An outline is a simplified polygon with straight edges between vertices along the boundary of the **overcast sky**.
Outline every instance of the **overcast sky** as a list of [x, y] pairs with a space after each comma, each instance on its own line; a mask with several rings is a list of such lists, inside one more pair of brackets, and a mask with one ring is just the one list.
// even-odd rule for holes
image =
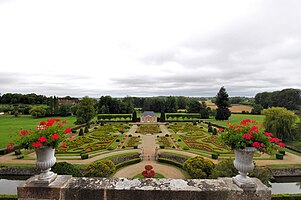
[[131, 96], [181, 95], [188, 96], [214, 96], [223, 85], [230, 96], [253, 96], [259, 92], [280, 90], [286, 88], [301, 88], [301, 0], [236, 0], [179, 1], [155, 0], [125, 0], [96, 1], [81, 0], [0, 0], [0, 93], [35, 93], [50, 96], [69, 96], [81, 97], [85, 96], [96, 97], [107, 95], [118, 97]]

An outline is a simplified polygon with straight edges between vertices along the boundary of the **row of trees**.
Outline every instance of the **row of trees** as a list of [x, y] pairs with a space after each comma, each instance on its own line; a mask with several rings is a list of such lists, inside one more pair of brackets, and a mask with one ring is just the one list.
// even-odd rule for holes
[[291, 89], [286, 89], [279, 91], [269, 92], [265, 92], [256, 94], [255, 98], [255, 102], [256, 104], [260, 104], [263, 108], [276, 107], [284, 107], [290, 110], [299, 110], [301, 105], [301, 90], [297, 89], [293, 89], [289, 88]]

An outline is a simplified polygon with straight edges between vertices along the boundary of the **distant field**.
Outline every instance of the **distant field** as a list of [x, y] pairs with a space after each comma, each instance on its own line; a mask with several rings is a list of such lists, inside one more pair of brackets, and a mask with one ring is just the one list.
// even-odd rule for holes
[[[251, 113], [252, 109], [252, 107], [251, 106], [241, 105], [233, 105], [229, 108], [231, 112], [240, 113], [242, 113], [242, 111], [246, 111], [250, 113]], [[213, 103], [210, 101], [206, 101], [207, 106], [211, 108], [212, 109], [217, 109], [217, 106]]]
[[[0, 149], [5, 148], [8, 142], [12, 140], [12, 139], [21, 128], [24, 129], [30, 129], [35, 128], [35, 126], [39, 124], [39, 122], [47, 119], [49, 118], [39, 118], [37, 119], [29, 115], [20, 115], [19, 117], [15, 117], [12, 115], [1, 115], [0, 118]], [[67, 126], [73, 127], [76, 120], [76, 118], [74, 117], [58, 117], [63, 120], [64, 118], [67, 122]]]
[[234, 125], [238, 125], [239, 124], [241, 120], [246, 119], [256, 120], [259, 124], [262, 124], [264, 120], [265, 116], [263, 115], [259, 115], [243, 114], [231, 114], [231, 118], [230, 116], [229, 120], [222, 121], [218, 121], [213, 118], [204, 121], [209, 121], [216, 124], [227, 127], [228, 125], [228, 123], [230, 123]]

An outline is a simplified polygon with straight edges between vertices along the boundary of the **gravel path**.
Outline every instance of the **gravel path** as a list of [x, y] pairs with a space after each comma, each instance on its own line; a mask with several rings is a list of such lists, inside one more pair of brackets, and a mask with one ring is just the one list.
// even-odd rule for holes
[[128, 178], [132, 178], [136, 175], [140, 173], [144, 170], [144, 166], [148, 164], [152, 165], [153, 166], [153, 170], [157, 173], [159, 173], [165, 176], [165, 178], [184, 179], [185, 179], [185, 177], [182, 172], [182, 171], [177, 168], [167, 165], [160, 164], [155, 161], [142, 161], [142, 162], [129, 166], [123, 168], [115, 173], [113, 177], [117, 177], [119, 178], [123, 177]]

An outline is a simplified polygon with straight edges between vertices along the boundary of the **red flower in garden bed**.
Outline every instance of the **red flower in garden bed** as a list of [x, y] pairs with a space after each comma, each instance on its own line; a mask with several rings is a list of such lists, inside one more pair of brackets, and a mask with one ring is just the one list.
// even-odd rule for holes
[[[64, 124], [66, 124], [65, 120], [61, 122], [60, 119], [56, 118], [52, 118], [45, 121], [41, 121], [38, 126], [35, 127], [35, 129], [27, 130], [21, 130], [16, 139], [15, 144], [21, 145], [23, 147], [29, 149], [36, 149], [43, 146], [51, 146], [54, 148], [58, 147], [61, 142], [66, 138], [71, 131], [70, 127], [66, 128], [64, 128]], [[13, 146], [13, 142], [10, 142], [8, 146], [6, 147], [11, 149]]]
[[152, 171], [153, 167], [152, 165], [145, 165], [145, 169], [142, 173], [143, 177], [148, 178], [153, 178], [156, 174], [154, 170], [153, 169]]
[[220, 133], [219, 139], [225, 144], [229, 146], [233, 149], [241, 148], [242, 149], [246, 147], [253, 147], [257, 148], [258, 151], [263, 152], [271, 152], [277, 146], [281, 147], [285, 147], [284, 142], [283, 144], [279, 138], [274, 138], [272, 133], [262, 131], [262, 126], [258, 127], [258, 125], [257, 121], [248, 119], [247, 119], [240, 121], [240, 126], [235, 127], [229, 123], [229, 127], [222, 133]]

